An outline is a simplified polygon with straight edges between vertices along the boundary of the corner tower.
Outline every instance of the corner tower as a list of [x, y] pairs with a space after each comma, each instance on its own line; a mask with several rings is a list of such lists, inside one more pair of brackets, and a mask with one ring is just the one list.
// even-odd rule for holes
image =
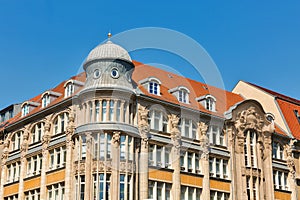
[[84, 88], [78, 94], [75, 102], [77, 127], [73, 138], [74, 144], [75, 158], [73, 163], [75, 171], [74, 181], [79, 186], [76, 190], [75, 195], [87, 200], [96, 199], [109, 199], [113, 200], [124, 199], [133, 199], [135, 194], [134, 191], [135, 169], [137, 168], [135, 165], [135, 142], [139, 140], [139, 132], [136, 123], [136, 103], [135, 86], [132, 81], [132, 75], [134, 66], [128, 53], [125, 49], [109, 40], [106, 43], [99, 45], [90, 52], [83, 66], [86, 73], [86, 80]]

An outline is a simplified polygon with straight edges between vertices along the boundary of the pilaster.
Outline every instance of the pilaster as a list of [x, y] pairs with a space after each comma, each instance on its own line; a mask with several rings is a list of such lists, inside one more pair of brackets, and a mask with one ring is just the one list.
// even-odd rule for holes
[[121, 133], [116, 131], [117, 132], [113, 132], [113, 134], [111, 143], [112, 163], [111, 182], [111, 200], [119, 200], [119, 178], [120, 177], [119, 172], [120, 154], [120, 141]]
[[9, 154], [9, 140], [6, 139], [4, 142], [3, 147], [3, 151], [1, 157], [1, 174], [0, 191], [0, 199], [4, 199], [4, 185], [6, 180], [7, 174], [6, 176], [7, 170], [6, 161], [7, 161]]
[[209, 160], [209, 140], [207, 136], [207, 133], [208, 127], [205, 123], [201, 122], [199, 123], [198, 124], [197, 133], [199, 137], [200, 143], [201, 149], [202, 147], [202, 152], [200, 161], [203, 175], [204, 175], [203, 179], [202, 194], [202, 199], [205, 200], [209, 200], [210, 198], [210, 179]]
[[180, 200], [181, 194], [181, 186], [180, 167], [180, 161], [181, 141], [181, 136], [180, 132], [178, 128], [178, 124], [179, 120], [178, 116], [172, 114], [168, 116], [171, 126], [170, 132], [171, 134], [171, 141], [173, 145], [172, 148], [171, 152], [172, 156], [172, 167], [174, 171], [172, 179], [173, 177], [172, 192], [172, 199], [175, 200]]
[[92, 137], [90, 133], [86, 133], [86, 145], [87, 149], [86, 153], [85, 168], [85, 192], [84, 199], [87, 200], [92, 200], [92, 188], [93, 184], [92, 175]]
[[26, 172], [26, 163], [27, 165], [26, 157], [25, 157], [27, 153], [28, 147], [29, 140], [28, 142], [30, 132], [29, 131], [26, 127], [23, 134], [23, 142], [20, 149], [20, 153], [21, 155], [20, 160], [21, 164], [20, 171], [19, 183], [18, 198], [22, 200], [23, 198], [24, 200], [24, 180]]
[[139, 163], [139, 181], [140, 189], [139, 187], [140, 195], [140, 200], [148, 199], [148, 180], [149, 176], [148, 171], [148, 151], [149, 147], [148, 143], [149, 133], [149, 124], [147, 119], [149, 110], [144, 107], [140, 105], [138, 109], [139, 120], [138, 122], [139, 130], [141, 138], [140, 152]]

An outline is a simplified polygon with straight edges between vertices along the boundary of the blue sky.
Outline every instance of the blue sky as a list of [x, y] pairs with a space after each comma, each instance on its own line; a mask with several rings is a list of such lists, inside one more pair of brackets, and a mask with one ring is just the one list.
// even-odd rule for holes
[[[172, 29], [183, 33], [194, 39], [202, 45], [210, 55], [220, 70], [226, 89], [231, 90], [239, 80], [245, 80], [290, 96], [300, 99], [299, 85], [300, 63], [300, 3], [295, 1], [195, 1], [190, 2], [176, 1], [169, 2], [159, 1], [97, 1], [19, 0], [0, 0], [0, 54], [1, 84], [0, 109], [12, 103], [24, 101], [55, 86], [62, 81], [77, 73], [82, 63], [90, 50], [105, 39], [109, 29], [114, 34], [135, 28], [146, 27], [162, 27]], [[188, 63], [167, 52], [151, 50], [147, 50], [133, 53], [131, 58], [146, 63], [158, 63], [173, 67], [185, 76], [195, 79], [201, 79], [188, 67]]]

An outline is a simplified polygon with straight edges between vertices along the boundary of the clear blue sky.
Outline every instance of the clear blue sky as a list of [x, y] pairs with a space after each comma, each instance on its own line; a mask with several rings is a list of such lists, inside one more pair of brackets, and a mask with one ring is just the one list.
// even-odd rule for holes
[[[12, 103], [24, 101], [44, 91], [53, 87], [62, 81], [77, 73], [80, 66], [90, 50], [106, 38], [107, 32], [117, 33], [133, 28], [154, 26], [173, 29], [192, 37], [206, 49], [217, 65], [221, 73], [227, 90], [231, 90], [239, 80], [245, 80], [290, 96], [300, 99], [299, 81], [300, 67], [300, 3], [295, 1], [197, 1], [193, 2], [183, 1], [173, 2], [157, 1], [76, 1], [46, 0], [0, 0], [0, 56], [1, 82], [0, 109]], [[184, 61], [179, 61], [167, 53], [151, 51], [132, 54], [133, 59], [146, 63], [160, 63], [171, 66], [190, 78], [197, 79], [193, 72], [184, 68]]]

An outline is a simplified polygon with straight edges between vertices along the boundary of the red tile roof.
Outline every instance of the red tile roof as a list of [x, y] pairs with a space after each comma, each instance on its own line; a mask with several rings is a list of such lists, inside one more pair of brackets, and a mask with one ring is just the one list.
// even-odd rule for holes
[[287, 96], [276, 92], [248, 82], [248, 84], [249, 84], [268, 93], [274, 97], [278, 104], [280, 108], [280, 110], [290, 130], [292, 135], [297, 139], [300, 139], [300, 125], [299, 121], [296, 116], [294, 111], [297, 110], [299, 114], [300, 112], [300, 100], [290, 97]]

